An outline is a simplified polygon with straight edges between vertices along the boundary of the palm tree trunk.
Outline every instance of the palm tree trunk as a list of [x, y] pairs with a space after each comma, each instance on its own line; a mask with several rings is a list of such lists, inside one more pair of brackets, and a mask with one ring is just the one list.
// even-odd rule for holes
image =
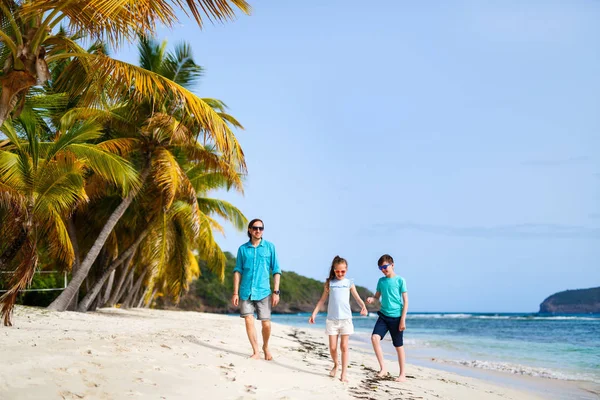
[[[79, 267], [80, 263], [80, 256], [78, 242], [75, 225], [73, 220], [74, 216], [71, 216], [68, 221], [67, 226], [67, 231], [73, 247], [75, 258], [72, 267], [71, 276], [75, 275]], [[78, 295], [75, 295], [66, 310], [74, 311], [77, 309], [78, 303]]]
[[148, 308], [150, 307], [155, 296], [158, 290], [159, 289], [155, 288], [154, 289], [151, 296], [150, 297], [144, 305], [144, 308]]
[[140, 289], [144, 279], [148, 271], [149, 270], [145, 270], [138, 278], [133, 288], [133, 290], [131, 290], [123, 303], [123, 308], [130, 308], [131, 306], [132, 301], [135, 296]]
[[36, 78], [29, 73], [25, 71], [12, 70], [7, 74], [0, 78], [0, 83], [2, 88], [2, 92], [0, 98], [0, 126], [2, 126], [10, 113], [13, 111], [20, 92], [26, 91], [36, 83]]
[[[63, 291], [48, 307], [48, 309], [58, 311], [64, 311], [78, 291], [85, 278], [86, 278], [92, 265], [113, 229], [133, 200], [137, 193], [134, 189], [113, 212], [102, 229], [99, 235], [81, 264], [78, 270], [67, 287]], [[150, 172], [150, 168], [147, 162], [141, 176], [141, 184], [143, 185]]]
[[142, 288], [140, 291], [139, 301], [137, 303], [136, 308], [140, 308], [142, 306], [146, 291], [147, 291], [147, 288]]
[[121, 293], [122, 293], [122, 288], [128, 275], [129, 268], [132, 262], [133, 258], [133, 253], [122, 265], [120, 278], [116, 286], [113, 290], [111, 296], [107, 302], [106, 306], [113, 307], [117, 302]]
[[104, 271], [102, 275], [94, 285], [92, 288], [81, 301], [78, 308], [78, 311], [83, 312], [87, 311], [89, 306], [96, 298], [100, 292], [105, 282], [114, 270], [126, 260], [134, 254], [142, 240], [144, 239], [148, 231], [144, 230], [138, 237], [135, 242], [131, 245]]
[[131, 267], [128, 272], [126, 281], [117, 297], [116, 303], [122, 302], [122, 300], [130, 291], [130, 289], [129, 289], [132, 285], [135, 269], [134, 267]]
[[104, 295], [101, 297], [100, 304], [101, 307], [105, 305], [109, 298], [114, 284], [115, 273], [116, 271], [114, 270], [110, 273], [107, 284], [106, 283], [105, 288]]

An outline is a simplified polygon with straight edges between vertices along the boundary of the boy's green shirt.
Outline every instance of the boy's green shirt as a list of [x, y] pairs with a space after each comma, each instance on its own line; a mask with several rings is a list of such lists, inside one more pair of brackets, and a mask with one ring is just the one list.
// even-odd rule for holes
[[400, 317], [401, 315], [403, 306], [402, 293], [407, 292], [406, 283], [402, 277], [397, 275], [390, 278], [384, 277], [380, 278], [377, 284], [376, 291], [381, 294], [381, 307], [380, 312], [389, 317]]

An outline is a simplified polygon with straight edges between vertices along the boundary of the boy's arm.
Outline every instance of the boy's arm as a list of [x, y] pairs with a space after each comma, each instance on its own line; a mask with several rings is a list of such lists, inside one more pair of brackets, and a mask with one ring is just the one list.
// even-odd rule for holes
[[325, 287], [323, 293], [314, 310], [309, 320], [309, 323], [313, 324], [318, 313], [328, 296], [328, 291]]
[[406, 326], [405, 321], [408, 308], [408, 293], [403, 291], [402, 295], [403, 301], [403, 306], [400, 320], [399, 329], [401, 331], [405, 330]]
[[362, 300], [356, 289], [355, 285], [352, 285], [350, 289], [353, 296], [357, 303], [361, 306], [361, 310], [360, 314], [364, 316], [368, 314], [365, 303]]
[[379, 300], [381, 295], [381, 294], [378, 290], [373, 297], [367, 297], [366, 301], [368, 304], [372, 304], [375, 300]]

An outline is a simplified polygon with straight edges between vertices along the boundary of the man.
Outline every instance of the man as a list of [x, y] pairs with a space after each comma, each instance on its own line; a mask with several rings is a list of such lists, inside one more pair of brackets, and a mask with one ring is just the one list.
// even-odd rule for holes
[[[250, 240], [238, 248], [236, 267], [234, 272], [232, 304], [236, 307], [240, 304], [240, 316], [245, 319], [246, 330], [253, 352], [250, 358], [259, 359], [260, 355], [254, 320], [255, 311], [262, 325], [263, 349], [265, 360], [272, 360], [272, 356], [269, 350], [268, 343], [271, 331], [271, 307], [275, 307], [279, 303], [280, 293], [279, 288], [281, 271], [278, 262], [274, 245], [262, 238], [264, 227], [263, 221], [259, 219], [253, 219], [248, 226], [248, 236]], [[271, 297], [270, 280], [271, 273], [273, 277], [273, 293]]]

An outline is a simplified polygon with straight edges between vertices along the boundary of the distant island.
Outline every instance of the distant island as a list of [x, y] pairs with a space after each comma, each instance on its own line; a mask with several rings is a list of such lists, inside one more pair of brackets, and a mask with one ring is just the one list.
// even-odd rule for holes
[[540, 309], [539, 313], [544, 314], [550, 313], [555, 314], [577, 314], [600, 313], [600, 287], [586, 289], [568, 290], [556, 293], [545, 299], [540, 305]]
[[[233, 269], [236, 263], [235, 257], [230, 252], [224, 252], [227, 258], [224, 283], [200, 263], [201, 276], [190, 284], [190, 290], [182, 297], [177, 305], [167, 302], [163, 298], [157, 299], [156, 308], [175, 309], [216, 313], [233, 313], [237, 311], [231, 304], [231, 296], [233, 292]], [[279, 305], [273, 309], [273, 313], [286, 314], [292, 314], [304, 312], [312, 312], [322, 293], [324, 282], [303, 276], [293, 272], [284, 270], [282, 276], [280, 287], [281, 293]], [[357, 290], [363, 301], [369, 296], [373, 296], [372, 291], [357, 285]], [[360, 311], [355, 301], [351, 298], [352, 311], [356, 312]], [[366, 306], [371, 311], [379, 309], [379, 304]]]

